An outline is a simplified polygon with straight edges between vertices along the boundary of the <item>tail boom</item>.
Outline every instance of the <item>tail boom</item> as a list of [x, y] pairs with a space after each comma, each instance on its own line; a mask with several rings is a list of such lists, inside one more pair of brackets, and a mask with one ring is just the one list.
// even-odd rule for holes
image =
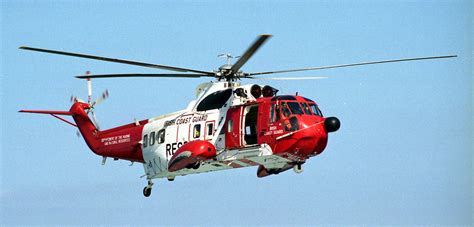
[[[97, 127], [92, 122], [85, 110], [89, 108], [89, 104], [80, 102], [75, 102], [71, 107], [69, 111], [37, 110], [21, 110], [18, 112], [26, 113], [45, 114], [49, 114], [65, 122], [77, 127], [89, 148], [96, 154], [100, 156], [139, 162], [144, 162], [142, 152], [140, 141], [142, 136], [142, 132], [144, 125], [148, 120], [140, 121], [140, 124], [130, 124], [110, 129], [103, 131], [99, 131]], [[56, 115], [72, 116], [76, 124], [68, 121]]]

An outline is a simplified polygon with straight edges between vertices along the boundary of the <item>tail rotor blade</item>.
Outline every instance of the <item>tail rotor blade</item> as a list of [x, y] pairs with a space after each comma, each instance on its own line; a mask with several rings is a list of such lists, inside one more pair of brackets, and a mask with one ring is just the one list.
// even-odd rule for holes
[[91, 111], [92, 115], [92, 119], [95, 126], [96, 126], [97, 130], [100, 130], [100, 126], [99, 125], [94, 111]]
[[92, 103], [92, 106], [94, 106], [101, 103], [106, 100], [109, 96], [109, 93], [107, 89], [106, 89], [99, 98]]
[[81, 99], [73, 95], [71, 95], [70, 101], [72, 102], [70, 103], [80, 102], [84, 103], [84, 100]]

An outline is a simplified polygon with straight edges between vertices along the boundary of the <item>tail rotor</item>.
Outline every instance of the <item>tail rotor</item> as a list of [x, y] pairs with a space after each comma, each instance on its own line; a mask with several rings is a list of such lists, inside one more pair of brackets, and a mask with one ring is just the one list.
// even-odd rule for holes
[[[91, 115], [92, 117], [91, 118], [94, 124], [99, 131], [100, 127], [95, 114], [95, 106], [101, 103], [106, 100], [109, 97], [109, 93], [107, 89], [102, 93], [100, 97], [93, 101], [92, 98], [92, 82], [90, 78], [87, 78], [87, 82], [88, 94], [87, 100], [88, 108], [86, 109], [86, 113]], [[86, 102], [79, 98], [73, 95], [72, 95], [70, 99], [71, 102], [73, 103], [77, 102], [86, 103]], [[85, 75], [90, 75], [90, 71], [87, 71]]]

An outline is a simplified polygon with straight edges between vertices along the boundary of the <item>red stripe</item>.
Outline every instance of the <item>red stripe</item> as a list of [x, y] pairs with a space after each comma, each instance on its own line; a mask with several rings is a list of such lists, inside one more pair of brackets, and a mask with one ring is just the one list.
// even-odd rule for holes
[[224, 161], [223, 163], [234, 168], [237, 168], [244, 167], [240, 165], [231, 161]]

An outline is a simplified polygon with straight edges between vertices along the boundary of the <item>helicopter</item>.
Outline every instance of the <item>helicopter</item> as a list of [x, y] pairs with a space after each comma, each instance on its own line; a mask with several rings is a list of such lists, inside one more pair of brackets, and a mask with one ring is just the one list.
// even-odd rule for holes
[[[42, 110], [19, 110], [24, 113], [48, 114], [77, 128], [91, 151], [102, 158], [102, 165], [106, 163], [107, 158], [142, 163], [148, 184], [143, 189], [143, 196], [150, 197], [154, 179], [163, 178], [172, 181], [179, 176], [238, 168], [257, 166], [257, 177], [264, 177], [277, 174], [292, 169], [297, 173], [303, 172], [303, 165], [309, 158], [320, 155], [325, 149], [328, 142], [328, 135], [337, 131], [342, 125], [337, 117], [325, 117], [316, 102], [309, 98], [297, 95], [279, 95], [277, 89], [269, 85], [251, 84], [241, 85], [241, 79], [292, 80], [306, 80], [321, 79], [326, 77], [262, 77], [270, 74], [285, 73], [409, 61], [415, 61], [458, 57], [454, 55], [449, 55], [388, 60], [282, 70], [249, 73], [241, 71], [242, 67], [272, 35], [265, 34], [259, 36], [239, 58], [226, 53], [218, 56], [227, 58], [227, 63], [216, 70], [207, 71], [141, 62], [61, 51], [21, 46], [19, 49], [118, 63], [171, 71], [176, 73], [142, 74], [108, 74], [92, 75], [88, 73], [75, 78], [87, 80], [88, 90], [88, 100], [84, 101], [76, 97], [71, 97], [72, 105], [68, 111]], [[214, 81], [199, 84], [196, 89], [196, 99], [189, 102], [187, 108], [182, 110], [104, 130], [99, 129], [94, 111], [95, 106], [104, 101], [109, 95], [107, 90], [96, 100], [92, 102], [92, 79], [121, 78], [126, 77], [214, 78]], [[63, 116], [71, 116], [74, 122], [67, 120]], [[237, 59], [235, 63], [231, 63], [233, 58]]]

